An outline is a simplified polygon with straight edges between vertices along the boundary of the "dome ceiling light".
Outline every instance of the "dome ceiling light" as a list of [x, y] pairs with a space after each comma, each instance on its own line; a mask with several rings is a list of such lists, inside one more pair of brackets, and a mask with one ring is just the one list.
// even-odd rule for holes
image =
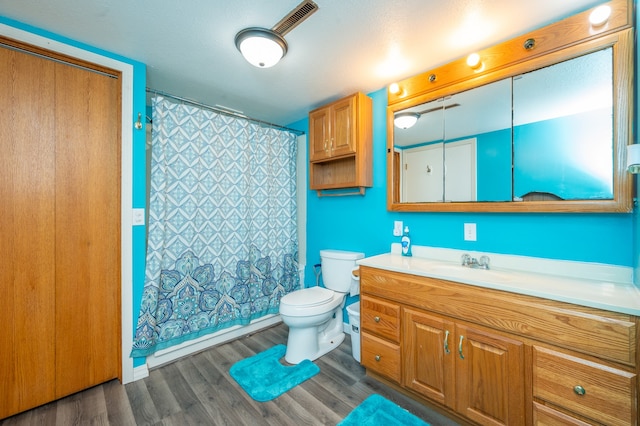
[[280, 59], [286, 55], [288, 48], [284, 35], [294, 28], [316, 11], [318, 10], [317, 4], [310, 0], [306, 0], [301, 3], [271, 29], [252, 27], [244, 29], [238, 32], [235, 37], [235, 45], [249, 63], [260, 68], [268, 68], [273, 66], [278, 63]]
[[458, 107], [461, 105], [458, 103], [453, 103], [455, 104], [446, 105], [417, 112], [413, 111], [405, 111], [399, 112], [394, 115], [394, 125], [399, 128], [404, 130], [412, 127], [416, 124], [418, 120], [422, 115], [437, 111], [443, 111], [452, 108]]

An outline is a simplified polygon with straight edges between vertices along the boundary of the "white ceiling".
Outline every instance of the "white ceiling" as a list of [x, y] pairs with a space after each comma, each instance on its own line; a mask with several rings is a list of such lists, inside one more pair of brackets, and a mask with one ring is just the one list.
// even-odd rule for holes
[[268, 69], [256, 68], [247, 63], [235, 47], [234, 37], [241, 29], [254, 26], [270, 28], [299, 4], [298, 0], [0, 0], [0, 15], [147, 64], [147, 87], [212, 106], [220, 105], [242, 111], [250, 117], [282, 125], [286, 125], [305, 117], [311, 109], [357, 91], [368, 93], [382, 88], [391, 82], [418, 74], [468, 54], [591, 7], [603, 0], [316, 0], [319, 10], [285, 36], [290, 51], [278, 65]]

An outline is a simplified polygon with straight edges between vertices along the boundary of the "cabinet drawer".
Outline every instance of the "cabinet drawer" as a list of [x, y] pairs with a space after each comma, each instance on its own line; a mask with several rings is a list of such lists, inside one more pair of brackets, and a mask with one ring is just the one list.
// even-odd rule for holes
[[399, 383], [401, 378], [400, 359], [400, 346], [378, 338], [365, 332], [361, 332], [361, 338], [362, 352], [361, 350], [362, 365], [366, 368]]
[[396, 304], [377, 299], [362, 294], [360, 302], [361, 304], [361, 325], [362, 329], [397, 343], [399, 340], [400, 326], [399, 328], [400, 307]]
[[547, 401], [583, 416], [610, 425], [629, 425], [636, 424], [637, 414], [636, 374], [631, 373], [545, 348], [533, 346], [533, 397]]
[[548, 407], [535, 402], [533, 404], [533, 424], [536, 426], [591, 426], [589, 424]]

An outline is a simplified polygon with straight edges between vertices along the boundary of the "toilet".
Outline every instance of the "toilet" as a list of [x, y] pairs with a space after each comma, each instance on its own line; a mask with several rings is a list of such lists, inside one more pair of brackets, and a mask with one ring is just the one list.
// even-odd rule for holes
[[283, 321], [289, 328], [288, 338], [285, 359], [289, 364], [297, 364], [305, 359], [314, 360], [322, 356], [339, 346], [345, 338], [343, 326], [343, 309], [347, 295], [350, 291], [354, 279], [352, 272], [356, 266], [356, 260], [364, 258], [364, 253], [336, 250], [320, 250], [322, 276], [325, 288], [319, 286], [298, 290], [285, 295], [280, 301], [279, 311]]

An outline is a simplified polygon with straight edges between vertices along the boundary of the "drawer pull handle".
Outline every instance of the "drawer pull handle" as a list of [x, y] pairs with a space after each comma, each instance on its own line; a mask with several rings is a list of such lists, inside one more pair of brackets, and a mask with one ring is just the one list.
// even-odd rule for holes
[[579, 385], [575, 385], [573, 389], [576, 395], [582, 396], [586, 394], [586, 390], [581, 386]]
[[374, 317], [374, 321], [377, 323], [381, 322], [380, 321], [380, 317], [379, 316], [375, 316], [377, 317]]
[[465, 336], [461, 335], [460, 338], [458, 350], [460, 358], [463, 359], [464, 359], [463, 350], [462, 346], [464, 337]]
[[444, 342], [444, 350], [445, 354], [449, 354], [450, 352], [448, 342], [449, 332], [448, 329], [445, 333]]
[[379, 362], [381, 358], [381, 357], [380, 355], [376, 355], [375, 358], [376, 361]]

